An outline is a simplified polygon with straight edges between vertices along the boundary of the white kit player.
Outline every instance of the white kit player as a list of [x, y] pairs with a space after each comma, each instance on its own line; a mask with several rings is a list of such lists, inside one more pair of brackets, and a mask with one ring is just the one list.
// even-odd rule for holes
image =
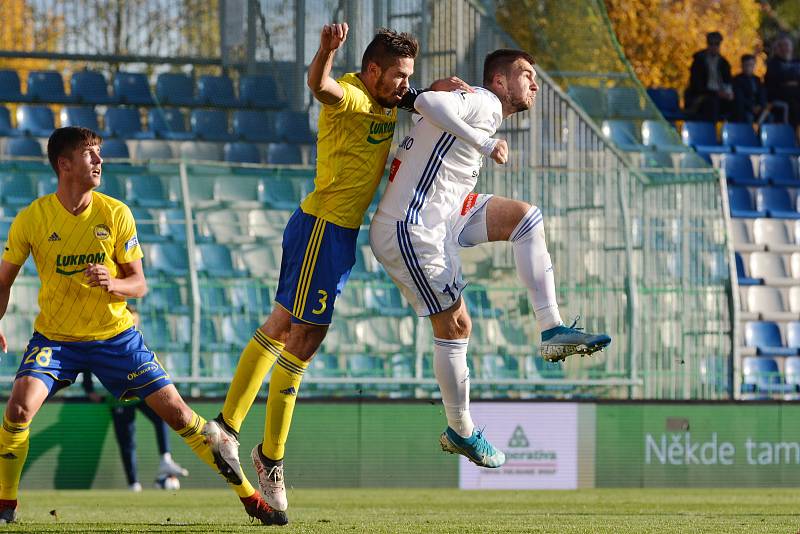
[[461, 454], [479, 466], [497, 468], [505, 462], [505, 453], [494, 448], [480, 431], [475, 429], [469, 410], [469, 372], [466, 356], [472, 323], [461, 294], [466, 284], [462, 277], [459, 249], [493, 241], [511, 241], [518, 275], [528, 290], [542, 338], [541, 355], [554, 362], [573, 354], [590, 354], [609, 345], [611, 338], [605, 334], [589, 334], [563, 324], [558, 310], [552, 264], [546, 245], [541, 209], [524, 202], [487, 194], [473, 193], [484, 156], [504, 165], [509, 151], [505, 141], [493, 137], [503, 118], [532, 107], [537, 89], [533, 58], [525, 51], [502, 49], [488, 55], [484, 62], [483, 88], [475, 88], [475, 92], [424, 92], [416, 98], [415, 107], [420, 119], [401, 143], [391, 167], [389, 182], [370, 227], [370, 242], [373, 252], [419, 315], [430, 317], [434, 336], [434, 372], [440, 388], [449, 426], [439, 439], [444, 451]]

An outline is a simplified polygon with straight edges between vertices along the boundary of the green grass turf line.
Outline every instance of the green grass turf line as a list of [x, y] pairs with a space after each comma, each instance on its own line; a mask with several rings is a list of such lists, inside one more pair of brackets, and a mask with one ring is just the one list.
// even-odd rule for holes
[[[800, 491], [791, 489], [606, 489], [567, 491], [478, 491], [399, 489], [368, 489], [314, 490], [289, 490], [289, 527], [259, 527], [259, 532], [278, 531], [286, 533], [503, 533], [726, 533], [796, 533], [800, 527]], [[147, 490], [140, 494], [123, 491], [31, 491], [20, 494], [20, 523], [0, 526], [0, 532], [252, 532], [253, 528], [233, 492], [221, 490], [182, 490], [175, 492]]]

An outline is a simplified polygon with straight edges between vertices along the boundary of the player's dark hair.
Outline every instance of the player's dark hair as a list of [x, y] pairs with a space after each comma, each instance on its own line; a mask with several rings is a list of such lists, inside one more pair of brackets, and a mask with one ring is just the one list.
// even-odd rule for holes
[[515, 49], [498, 49], [488, 54], [484, 60], [483, 81], [483, 86], [488, 86], [492, 81], [495, 75], [499, 73], [508, 75], [512, 64], [519, 59], [523, 59], [532, 65], [535, 65], [535, 60], [530, 54], [524, 51]]
[[755, 61], [756, 59], [755, 55], [751, 54], [743, 54], [739, 60], [743, 63], [747, 61]]
[[102, 137], [92, 130], [87, 128], [79, 127], [63, 127], [55, 130], [51, 135], [48, 141], [47, 148], [48, 159], [54, 171], [58, 174], [58, 158], [62, 156], [66, 153], [72, 151], [81, 146], [102, 145]]
[[373, 39], [366, 48], [362, 57], [362, 61], [361, 72], [367, 72], [369, 62], [376, 63], [383, 71], [392, 66], [398, 58], [416, 58], [419, 46], [417, 40], [409, 34], [404, 32], [402, 33], [386, 28], [380, 28]]

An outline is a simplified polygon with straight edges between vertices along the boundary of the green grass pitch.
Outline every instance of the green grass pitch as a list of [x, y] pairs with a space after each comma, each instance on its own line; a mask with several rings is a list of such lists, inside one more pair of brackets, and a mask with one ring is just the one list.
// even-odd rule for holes
[[794, 534], [800, 531], [800, 491], [783, 489], [604, 489], [569, 491], [477, 491], [401, 489], [371, 489], [311, 490], [290, 490], [289, 526], [283, 527], [252, 526], [233, 493], [222, 490], [182, 490], [175, 492], [147, 490], [138, 495], [125, 491], [23, 491], [20, 496], [19, 523], [0, 526], [0, 531], [15, 532], [229, 532], [278, 531], [286, 533], [570, 533], [781, 533]]

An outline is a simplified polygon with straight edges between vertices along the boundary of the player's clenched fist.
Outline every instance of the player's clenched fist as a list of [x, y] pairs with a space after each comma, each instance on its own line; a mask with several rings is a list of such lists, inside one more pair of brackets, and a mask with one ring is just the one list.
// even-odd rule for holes
[[491, 159], [500, 164], [505, 164], [508, 158], [508, 146], [505, 140], [500, 139], [496, 144], [490, 155]]
[[322, 29], [320, 41], [320, 47], [325, 50], [331, 51], [336, 50], [345, 42], [349, 28], [347, 23], [333, 23], [335, 24], [324, 25]]
[[112, 286], [114, 282], [114, 278], [110, 274], [106, 266], [102, 264], [92, 264], [90, 263], [85, 270], [85, 275], [87, 282], [90, 287], [101, 287], [108, 291], [112, 291]]

